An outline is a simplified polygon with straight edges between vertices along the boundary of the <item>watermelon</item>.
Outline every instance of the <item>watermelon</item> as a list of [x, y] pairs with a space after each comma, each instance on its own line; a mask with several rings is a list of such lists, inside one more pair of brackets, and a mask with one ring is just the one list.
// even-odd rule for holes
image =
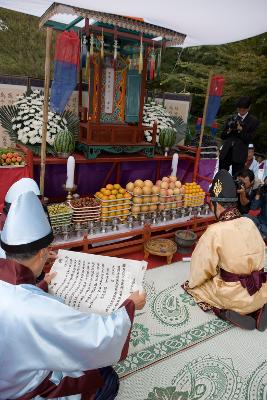
[[175, 145], [176, 141], [176, 131], [171, 128], [165, 128], [160, 131], [159, 138], [159, 143], [161, 147], [166, 148], [171, 148]]
[[75, 149], [75, 141], [74, 137], [72, 133], [66, 130], [66, 131], [59, 131], [55, 137], [53, 146], [56, 152], [59, 153], [72, 153]]

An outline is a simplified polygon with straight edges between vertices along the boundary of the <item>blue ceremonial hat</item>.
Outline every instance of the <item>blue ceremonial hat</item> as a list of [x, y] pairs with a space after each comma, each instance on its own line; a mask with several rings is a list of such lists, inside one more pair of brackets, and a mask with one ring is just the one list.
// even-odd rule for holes
[[22, 254], [34, 250], [39, 250], [48, 246], [53, 241], [53, 235], [51, 227], [41, 203], [36, 194], [31, 191], [22, 194], [12, 203], [5, 222], [1, 235], [1, 248], [8, 253]]
[[5, 206], [4, 211], [6, 215], [8, 211], [12, 202], [18, 198], [20, 194], [30, 191], [34, 192], [38, 197], [40, 195], [40, 191], [38, 186], [36, 182], [33, 179], [29, 178], [22, 178], [14, 183], [9, 189], [5, 197]]

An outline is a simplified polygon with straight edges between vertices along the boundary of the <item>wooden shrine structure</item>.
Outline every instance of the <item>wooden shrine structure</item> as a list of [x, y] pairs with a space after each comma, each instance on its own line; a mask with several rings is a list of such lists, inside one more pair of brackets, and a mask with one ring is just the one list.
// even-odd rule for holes
[[[156, 57], [164, 47], [182, 44], [185, 39], [185, 35], [166, 28], [146, 23], [142, 19], [122, 16], [74, 7], [54, 2], [40, 19], [40, 27], [46, 26], [58, 30], [77, 29], [82, 43], [87, 46], [87, 60], [86, 65], [81, 64], [79, 78], [79, 112], [80, 126], [78, 150], [82, 151], [87, 158], [95, 159], [103, 150], [113, 153], [131, 153], [143, 151], [146, 156], [153, 157], [156, 140], [157, 127], [155, 122], [152, 126], [143, 125], [143, 111], [148, 71], [148, 66], [153, 58], [154, 68]], [[75, 19], [68, 25], [49, 20], [61, 14], [71, 14]], [[151, 142], [145, 141], [144, 131], [149, 131], [152, 138]], [[84, 19], [84, 26], [78, 29], [76, 25]], [[83, 90], [86, 86], [86, 96]]]

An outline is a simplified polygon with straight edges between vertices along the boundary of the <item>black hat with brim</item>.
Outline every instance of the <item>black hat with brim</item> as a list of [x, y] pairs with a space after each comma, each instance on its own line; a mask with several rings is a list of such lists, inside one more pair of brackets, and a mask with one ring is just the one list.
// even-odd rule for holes
[[244, 97], [240, 97], [237, 102], [236, 105], [237, 108], [245, 108], [245, 109], [250, 107], [251, 103], [251, 97], [247, 96], [242, 96]]
[[236, 187], [233, 179], [229, 172], [225, 170], [220, 170], [215, 176], [213, 180], [212, 185], [209, 192], [210, 192], [210, 200], [213, 202], [235, 202], [238, 200], [237, 195]]

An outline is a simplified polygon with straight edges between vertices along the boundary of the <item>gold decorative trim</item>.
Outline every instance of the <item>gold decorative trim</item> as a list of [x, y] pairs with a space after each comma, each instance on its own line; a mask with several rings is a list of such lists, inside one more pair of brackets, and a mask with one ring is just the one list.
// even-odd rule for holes
[[219, 195], [222, 191], [222, 184], [220, 180], [219, 179], [215, 182], [214, 186], [213, 191], [215, 195], [215, 197], [218, 197]]

